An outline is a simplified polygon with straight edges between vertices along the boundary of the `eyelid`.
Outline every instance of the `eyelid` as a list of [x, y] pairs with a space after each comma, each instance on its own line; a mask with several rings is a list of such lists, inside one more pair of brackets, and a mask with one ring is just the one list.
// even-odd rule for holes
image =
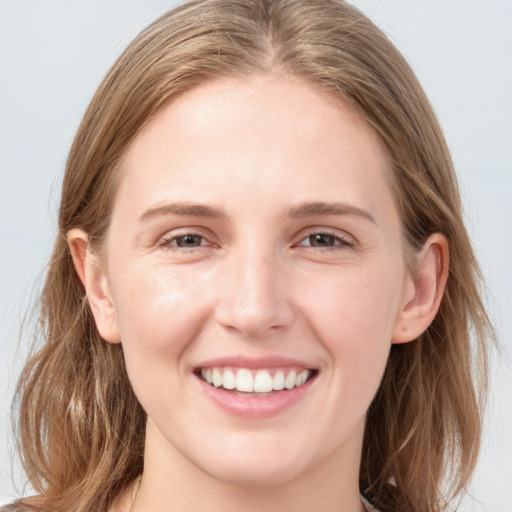
[[[155, 245], [161, 248], [185, 252], [189, 252], [192, 250], [200, 250], [209, 246], [215, 247], [217, 244], [211, 240], [213, 238], [207, 235], [200, 229], [192, 227], [186, 228], [178, 228], [167, 232], [158, 238]], [[199, 237], [206, 241], [206, 245], [202, 243], [195, 247], [185, 248], [187, 247], [180, 247], [176, 244], [171, 243], [180, 238], [181, 238], [189, 235]]]
[[[296, 241], [292, 246], [299, 247], [308, 247], [314, 249], [325, 250], [348, 249], [354, 248], [358, 245], [358, 241], [351, 235], [344, 231], [319, 226], [315, 226], [301, 230], [299, 234], [295, 237]], [[155, 241], [155, 246], [166, 249], [188, 252], [192, 250], [200, 250], [209, 247], [217, 247], [220, 245], [214, 241], [215, 237], [211, 232], [205, 233], [203, 228], [199, 228], [192, 226], [172, 229], [161, 236]], [[194, 247], [180, 247], [173, 242], [177, 239], [188, 235], [195, 236], [202, 238], [206, 242]], [[335, 239], [336, 243], [330, 246], [317, 246], [309, 245], [304, 243], [308, 238], [317, 235], [324, 235]]]
[[[346, 249], [354, 248], [359, 244], [355, 237], [344, 231], [337, 230], [332, 228], [326, 228], [318, 226], [319, 227], [311, 227], [306, 230], [302, 230], [297, 237], [298, 241], [294, 246], [305, 247], [311, 247], [315, 249], [327, 250]], [[316, 247], [309, 245], [303, 244], [304, 241], [315, 235], [324, 235], [332, 237], [338, 241], [335, 245], [323, 247]]]

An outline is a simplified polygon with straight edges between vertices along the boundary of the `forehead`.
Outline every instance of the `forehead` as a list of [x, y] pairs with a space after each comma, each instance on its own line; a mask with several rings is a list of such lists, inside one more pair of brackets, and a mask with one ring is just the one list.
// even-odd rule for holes
[[384, 184], [390, 190], [391, 173], [387, 153], [380, 139], [366, 121], [344, 101], [300, 79], [263, 75], [244, 78], [229, 78], [217, 79], [190, 90], [167, 103], [149, 122], [131, 144], [120, 167], [118, 195], [138, 193], [132, 198], [132, 205], [170, 200], [186, 200], [187, 193], [199, 201], [228, 203], [235, 193], [239, 197], [247, 192], [275, 194], [282, 200], [283, 191], [287, 191], [290, 201], [307, 201], [309, 192], [324, 195], [323, 200], [339, 200], [335, 197], [342, 188], [346, 200], [360, 201], [361, 188], [367, 189], [367, 202], [377, 195]]

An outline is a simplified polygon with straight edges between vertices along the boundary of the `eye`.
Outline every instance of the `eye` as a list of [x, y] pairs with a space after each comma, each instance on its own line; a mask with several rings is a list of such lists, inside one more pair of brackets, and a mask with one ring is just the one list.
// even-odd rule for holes
[[187, 234], [181, 236], [175, 237], [172, 241], [177, 246], [181, 248], [191, 248], [200, 246], [205, 244], [206, 240], [202, 236], [194, 234]]
[[319, 248], [350, 248], [354, 246], [353, 242], [341, 236], [326, 232], [318, 232], [309, 235], [298, 244], [300, 246]]
[[186, 233], [178, 235], [170, 236], [165, 237], [158, 242], [158, 246], [173, 249], [184, 249], [184, 250], [197, 248], [203, 246], [209, 245], [208, 240], [201, 235], [194, 233]]

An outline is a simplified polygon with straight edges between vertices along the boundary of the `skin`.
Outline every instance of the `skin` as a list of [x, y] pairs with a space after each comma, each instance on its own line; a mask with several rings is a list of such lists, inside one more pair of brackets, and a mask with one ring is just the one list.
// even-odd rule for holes
[[[344, 103], [297, 79], [268, 75], [236, 79], [219, 79], [193, 89], [163, 107], [135, 139], [123, 159], [111, 222], [100, 265], [87, 251], [87, 234], [77, 228], [67, 235], [77, 270], [82, 279], [101, 335], [107, 342], [123, 344], [130, 381], [148, 416], [144, 473], [137, 491], [120, 497], [111, 510], [209, 511], [270, 510], [363, 511], [357, 484], [366, 411], [379, 386], [392, 343], [410, 342], [426, 329], [437, 312], [447, 274], [448, 251], [444, 237], [434, 234], [416, 256], [414, 277], [405, 266], [400, 219], [390, 185], [392, 177], [385, 147], [364, 120]], [[211, 358], [240, 355], [248, 357], [279, 356], [295, 358], [319, 372], [306, 394], [297, 403], [270, 417], [256, 419], [237, 416], [220, 409], [202, 391], [193, 370]], [[221, 216], [204, 217], [167, 207], [171, 204], [191, 202], [221, 210]], [[344, 205], [340, 212], [317, 208], [308, 215], [297, 215], [299, 206], [312, 203]]]

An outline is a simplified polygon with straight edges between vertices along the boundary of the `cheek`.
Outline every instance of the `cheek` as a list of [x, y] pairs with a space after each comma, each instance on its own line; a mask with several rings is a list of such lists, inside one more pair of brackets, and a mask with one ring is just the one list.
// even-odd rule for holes
[[147, 268], [138, 268], [134, 265], [124, 280], [116, 279], [117, 286], [112, 293], [116, 310], [116, 316], [125, 352], [144, 350], [159, 354], [180, 351], [201, 327], [210, 302], [200, 278], [173, 271], [168, 267], [157, 265]]
[[333, 364], [333, 378], [337, 380], [333, 388], [345, 390], [345, 397], [353, 397], [355, 402], [365, 403], [372, 399], [377, 390], [388, 359], [394, 325], [399, 312], [402, 298], [403, 268], [399, 265], [390, 263], [385, 265], [366, 266], [363, 273], [360, 268], [342, 268], [319, 280], [317, 275], [316, 286], [311, 288], [303, 305], [312, 328], [328, 352]]
[[341, 267], [323, 275], [312, 276], [308, 279], [303, 279], [303, 283], [314, 283], [314, 286], [304, 287], [297, 295], [303, 297], [302, 306], [305, 310], [309, 310], [308, 316], [319, 331], [329, 340], [337, 340], [341, 343], [364, 350], [382, 342], [389, 346], [394, 325], [399, 312], [402, 297], [403, 269], [397, 265], [368, 265], [363, 268], [352, 266]]
[[122, 266], [118, 267], [116, 286], [112, 292], [128, 376], [137, 397], [148, 415], [158, 417], [162, 414], [165, 422], [169, 419], [165, 416], [169, 410], [180, 407], [183, 381], [181, 378], [186, 370], [183, 363], [186, 359], [183, 355], [193, 344], [204, 327], [210, 299], [204, 293], [200, 293], [203, 288], [199, 279], [192, 279], [171, 271], [169, 267], [156, 266], [140, 267], [133, 265], [128, 272], [122, 272]]

